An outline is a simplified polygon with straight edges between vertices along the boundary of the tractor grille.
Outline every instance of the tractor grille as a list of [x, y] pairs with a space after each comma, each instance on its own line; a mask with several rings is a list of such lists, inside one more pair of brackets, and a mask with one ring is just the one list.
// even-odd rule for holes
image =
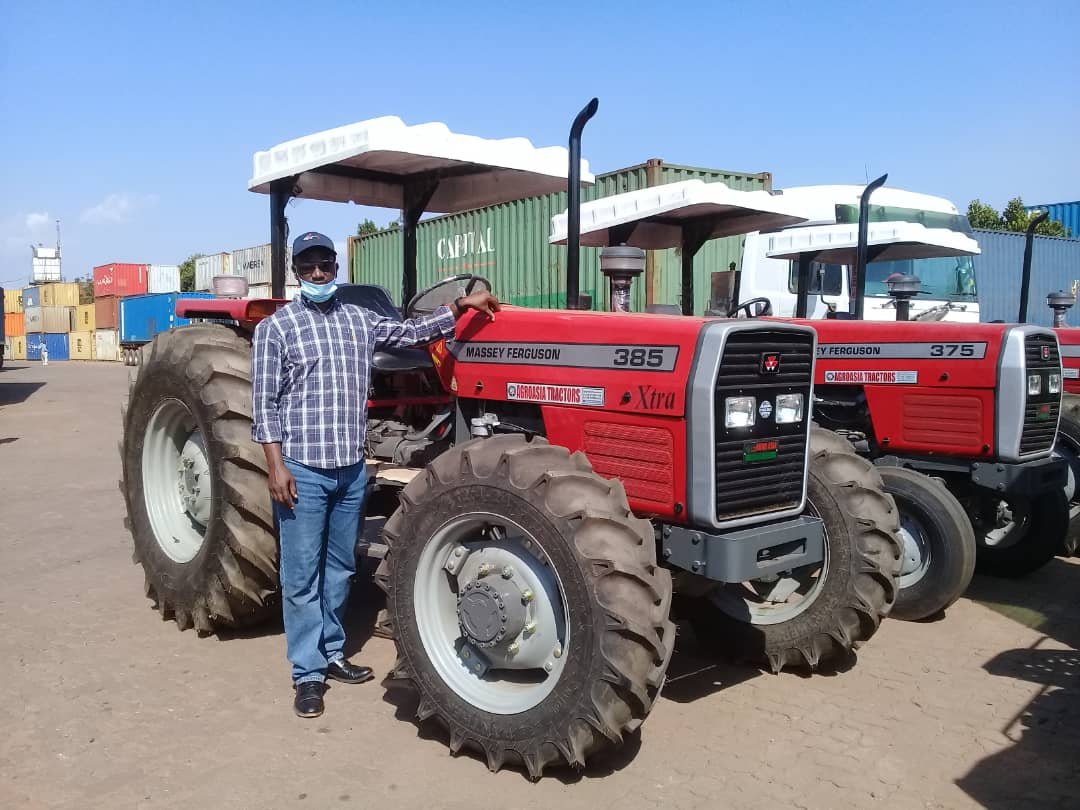
[[[1048, 394], [1048, 378], [1051, 373], [1061, 374], [1060, 359], [1057, 343], [1052, 336], [1044, 334], [1033, 334], [1025, 337], [1025, 356], [1027, 373], [1040, 373], [1042, 377], [1042, 394], [1026, 398], [1023, 429], [1020, 444], [1020, 454], [1024, 455], [1049, 451], [1054, 444], [1060, 407], [1060, 394]], [[1044, 350], [1048, 356], [1044, 358]]]
[[[761, 329], [734, 332], [727, 338], [717, 378], [715, 393], [715, 500], [717, 521], [722, 522], [787, 510], [797, 506], [803, 497], [813, 358], [812, 336], [801, 332]], [[772, 412], [765, 418], [757, 410], [755, 424], [750, 427], [726, 429], [724, 413], [725, 398], [734, 396], [753, 396], [758, 404], [768, 400]], [[776, 424], [775, 418], [775, 396], [785, 393], [801, 393], [804, 398], [803, 420], [793, 424]], [[761, 443], [775, 440], [775, 458], [747, 461], [747, 454]], [[779, 372], [763, 373], [764, 355], [779, 354]]]

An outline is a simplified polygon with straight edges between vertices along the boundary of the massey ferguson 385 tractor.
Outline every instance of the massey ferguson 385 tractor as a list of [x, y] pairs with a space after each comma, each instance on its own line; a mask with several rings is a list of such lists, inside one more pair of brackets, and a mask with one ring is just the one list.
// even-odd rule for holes
[[[420, 351], [378, 351], [369, 403], [369, 454], [380, 488], [400, 487], [398, 508], [384, 525], [385, 546], [364, 545], [364, 553], [383, 558], [375, 577], [385, 591], [398, 659], [391, 677], [417, 690], [419, 720], [435, 718], [449, 729], [450, 748], [480, 751], [491, 769], [518, 763], [534, 778], [559, 761], [578, 766], [641, 725], [657, 699], [674, 645], [673, 588], [716, 592], [709, 631], [732, 651], [772, 665], [810, 667], [846, 654], [873, 635], [895, 600], [900, 561], [897, 512], [876, 470], [836, 436], [809, 426], [816, 343], [813, 328], [793, 324], [505, 307], [495, 320], [463, 317], [454, 339]], [[416, 295], [415, 226], [423, 210], [449, 211], [569, 188], [573, 218], [581, 190], [580, 134], [596, 100], [577, 117], [565, 149], [536, 149], [525, 139], [489, 140], [451, 133], [441, 124], [406, 126], [396, 118], [376, 119], [300, 138], [256, 154], [250, 190], [271, 194], [273, 300], [217, 299], [184, 303], [186, 317], [231, 320], [234, 325], [202, 324], [169, 331], [144, 348], [124, 416], [123, 485], [137, 562], [145, 569], [147, 594], [165, 617], [202, 632], [251, 624], [275, 611], [278, 554], [262, 451], [251, 441], [250, 336], [253, 325], [283, 303], [287, 200], [294, 197], [397, 207], [404, 211], [404, 313], [397, 312], [384, 288], [353, 284], [342, 295], [392, 318], [428, 312], [486, 281], [456, 275]], [[740, 193], [713, 207], [717, 235], [796, 223], [802, 216], [768, 194]], [[577, 249], [571, 243], [567, 300], [577, 302]]]
[[[941, 612], [964, 592], [975, 568], [1003, 576], [1021, 576], [1043, 565], [1058, 552], [1068, 524], [1065, 463], [1051, 456], [1058, 424], [1062, 379], [1058, 343], [1052, 330], [1032, 326], [937, 322], [872, 322], [849, 317], [807, 321], [808, 291], [823, 288], [823, 275], [841, 266], [855, 268], [855, 279], [865, 279], [865, 259], [896, 262], [929, 257], [963, 256], [979, 250], [964, 233], [921, 225], [919, 212], [887, 207], [894, 221], [870, 222], [868, 206], [861, 204], [859, 222], [816, 226], [796, 225], [758, 236], [768, 260], [789, 262], [797, 323], [812, 324], [818, 333], [814, 421], [850, 439], [861, 454], [873, 460], [900, 509], [904, 556], [901, 591], [891, 615], [916, 620]], [[693, 300], [693, 257], [710, 236], [711, 219], [700, 203], [721, 194], [713, 184], [688, 181], [607, 197], [584, 204], [581, 214], [580, 243], [594, 246], [617, 245], [654, 249], [682, 246], [684, 307]], [[728, 315], [767, 316], [773, 311], [769, 298], [756, 296], [732, 308]], [[896, 288], [896, 308], [903, 315], [917, 280], [907, 275]], [[552, 242], [565, 241], [567, 216], [553, 217]], [[756, 294], [753, 273], [738, 282], [744, 298]], [[857, 283], [853, 309], [861, 317], [864, 285]]]

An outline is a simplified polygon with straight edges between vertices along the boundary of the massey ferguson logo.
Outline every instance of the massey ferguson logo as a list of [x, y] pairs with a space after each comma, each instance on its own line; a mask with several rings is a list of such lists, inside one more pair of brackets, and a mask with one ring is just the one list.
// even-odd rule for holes
[[765, 374], [771, 374], [778, 373], [780, 368], [780, 353], [763, 353], [761, 356], [760, 373]]
[[1050, 347], [1047, 345], [1041, 345], [1041, 356], [1043, 360], [1050, 360]]

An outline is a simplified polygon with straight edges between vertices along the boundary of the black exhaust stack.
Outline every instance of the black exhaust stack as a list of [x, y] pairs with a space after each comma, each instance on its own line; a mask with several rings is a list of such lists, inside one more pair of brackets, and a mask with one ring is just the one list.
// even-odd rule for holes
[[1036, 228], [1049, 217], [1049, 211], [1042, 211], [1033, 218], [1027, 228], [1023, 261], [1020, 304], [1018, 323], [1027, 323], [1029, 296], [1029, 289], [1031, 281], [1031, 268], [1034, 236]]
[[569, 138], [568, 205], [567, 240], [567, 266], [566, 270], [567, 286], [567, 309], [580, 309], [579, 290], [580, 262], [580, 228], [581, 138], [584, 127], [598, 110], [598, 99], [594, 98], [576, 115], [571, 128]]
[[868, 238], [869, 204], [871, 194], [886, 182], [888, 175], [885, 174], [868, 184], [865, 188], [860, 198], [856, 265], [853, 271], [851, 281], [855, 297], [853, 312], [854, 319], [863, 320], [864, 311], [866, 267], [868, 254]]
[[285, 212], [286, 207], [294, 190], [295, 176], [272, 181], [270, 191], [271, 215], [271, 298], [284, 299], [289, 262], [288, 257], [288, 228]]

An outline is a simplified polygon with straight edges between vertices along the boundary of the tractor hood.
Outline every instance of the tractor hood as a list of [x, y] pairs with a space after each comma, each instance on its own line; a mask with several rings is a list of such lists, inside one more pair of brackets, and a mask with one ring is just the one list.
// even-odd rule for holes
[[[478, 208], [521, 198], [566, 190], [569, 160], [567, 149], [560, 147], [537, 148], [526, 138], [488, 139], [452, 132], [441, 122], [408, 126], [398, 117], [386, 116], [343, 126], [288, 141], [255, 153], [249, 190], [269, 194], [272, 181], [295, 176], [303, 198], [400, 209], [405, 206], [404, 187], [411, 183], [439, 180], [426, 210], [444, 213]], [[582, 182], [593, 183], [586, 160], [581, 161]]]
[[[887, 261], [971, 255], [978, 255], [980, 250], [976, 241], [966, 234], [944, 229], [932, 229], [916, 223], [902, 222], [869, 223], [867, 244], [873, 251], [872, 261]], [[801, 253], [811, 253], [818, 262], [853, 265], [855, 263], [858, 243], [858, 224], [836, 225], [800, 228], [761, 236], [766, 242], [766, 257], [774, 259], [798, 259]]]
[[[652, 250], [676, 247], [682, 244], [684, 228], [694, 227], [706, 239], [786, 227], [803, 222], [807, 219], [796, 204], [765, 191], [737, 191], [720, 182], [709, 183], [699, 180], [690, 180], [610, 196], [583, 204], [581, 210], [581, 244], [587, 246], [605, 246], [613, 244], [625, 244]], [[564, 244], [567, 239], [567, 212], [552, 217], [551, 244]]]

